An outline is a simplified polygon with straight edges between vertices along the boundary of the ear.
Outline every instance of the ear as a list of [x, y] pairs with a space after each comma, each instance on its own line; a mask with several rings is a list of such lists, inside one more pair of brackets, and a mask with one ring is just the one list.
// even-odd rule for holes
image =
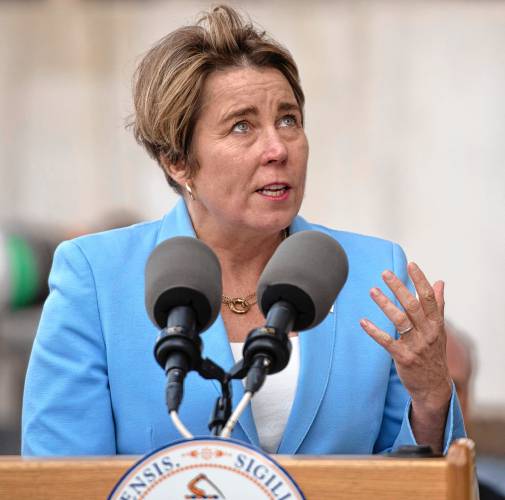
[[184, 160], [179, 160], [175, 163], [171, 162], [166, 155], [160, 154], [160, 162], [165, 173], [169, 175], [181, 188], [184, 188], [185, 183], [189, 180], [188, 173], [189, 173], [186, 164]]

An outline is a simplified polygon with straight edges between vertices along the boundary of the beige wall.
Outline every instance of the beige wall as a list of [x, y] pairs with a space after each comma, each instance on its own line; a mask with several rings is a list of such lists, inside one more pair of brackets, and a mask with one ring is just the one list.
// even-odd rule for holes
[[[307, 97], [307, 130], [311, 146], [309, 186], [302, 213], [314, 221], [344, 229], [381, 236], [400, 242], [410, 257], [420, 263], [432, 279], [443, 278], [447, 284], [447, 314], [476, 340], [479, 362], [475, 399], [480, 406], [505, 405], [505, 331], [502, 321], [505, 310], [505, 167], [505, 2], [466, 1], [320, 2], [240, 2], [240, 6], [290, 48], [299, 64]], [[59, 1], [11, 2], [0, 3], [0, 220], [14, 218], [68, 225], [88, 224], [114, 208], [136, 209], [143, 218], [158, 217], [172, 206], [176, 198], [167, 188], [159, 171], [122, 127], [130, 108], [130, 77], [138, 56], [162, 35], [193, 18], [208, 3], [194, 2]]]

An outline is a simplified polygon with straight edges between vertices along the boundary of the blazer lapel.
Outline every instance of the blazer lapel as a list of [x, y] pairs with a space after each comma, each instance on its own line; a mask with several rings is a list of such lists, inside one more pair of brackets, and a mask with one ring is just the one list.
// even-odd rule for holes
[[[219, 314], [213, 325], [201, 335], [204, 346], [203, 355], [209, 358], [227, 371], [233, 366], [234, 362], [233, 356], [221, 314]], [[186, 236], [195, 238], [196, 236], [185, 202], [181, 199], [177, 203], [173, 210], [168, 213], [163, 219], [156, 243], [158, 244], [167, 239], [178, 236]], [[250, 405], [249, 405], [240, 418], [238, 424], [249, 441], [259, 447], [259, 440]], [[233, 408], [235, 408], [242, 397], [244, 392], [242, 381], [232, 381], [233, 399]], [[216, 381], [211, 381], [216, 391], [216, 398], [221, 392], [220, 384]], [[209, 407], [209, 413], [213, 410]]]
[[309, 431], [323, 400], [328, 383], [330, 374], [335, 342], [335, 327], [336, 315], [331, 311], [324, 321], [313, 329], [299, 333], [300, 339], [300, 369], [295, 397], [285, 430], [277, 452], [281, 454], [295, 454]]

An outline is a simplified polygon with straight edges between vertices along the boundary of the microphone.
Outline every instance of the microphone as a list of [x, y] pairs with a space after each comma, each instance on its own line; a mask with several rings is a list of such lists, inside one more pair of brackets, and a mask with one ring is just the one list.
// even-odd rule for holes
[[257, 293], [259, 307], [266, 318], [265, 326], [252, 331], [245, 342], [243, 351], [244, 365], [250, 367], [246, 387], [254, 393], [260, 388], [267, 373], [272, 374], [279, 372], [287, 366], [291, 351], [291, 345], [288, 335], [290, 331], [303, 331], [314, 327], [324, 320], [346, 281], [348, 274], [348, 261], [345, 252], [338, 242], [324, 233], [317, 231], [302, 231], [292, 235], [282, 242], [266, 266], [258, 282]]
[[339, 243], [331, 237], [319, 231], [303, 231], [294, 234], [282, 242], [266, 266], [260, 278], [257, 289], [258, 304], [264, 315], [268, 318], [277, 303], [283, 301], [288, 302], [294, 309], [294, 314], [289, 318], [293, 323], [284, 325], [295, 331], [301, 331], [315, 327], [326, 317], [331, 307], [345, 283], [348, 275], [348, 261], [345, 252]]
[[201, 369], [202, 360], [201, 356], [202, 346], [200, 334], [212, 325], [220, 310], [222, 292], [221, 269], [218, 259], [211, 249], [197, 239], [189, 237], [176, 237], [167, 240], [158, 245], [149, 256], [145, 271], [145, 299], [146, 309], [152, 322], [162, 330], [156, 342], [154, 350], [155, 358], [167, 375], [166, 399], [169, 412], [177, 411], [183, 396], [183, 381], [188, 371]]

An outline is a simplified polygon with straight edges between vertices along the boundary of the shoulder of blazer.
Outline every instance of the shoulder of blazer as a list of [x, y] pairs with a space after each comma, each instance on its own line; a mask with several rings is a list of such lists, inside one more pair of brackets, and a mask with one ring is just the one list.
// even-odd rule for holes
[[332, 237], [342, 245], [345, 250], [351, 250], [354, 252], [360, 252], [369, 253], [377, 251], [391, 251], [393, 247], [400, 247], [396, 243], [382, 238], [352, 232], [333, 229], [322, 225], [310, 223], [306, 223], [305, 229], [320, 231]]
[[158, 235], [161, 225], [161, 220], [140, 223], [130, 226], [87, 235], [76, 238], [70, 241], [79, 248], [89, 261], [96, 262], [105, 262], [112, 266], [116, 263], [121, 264], [126, 260], [130, 261], [147, 254], [155, 247]]

